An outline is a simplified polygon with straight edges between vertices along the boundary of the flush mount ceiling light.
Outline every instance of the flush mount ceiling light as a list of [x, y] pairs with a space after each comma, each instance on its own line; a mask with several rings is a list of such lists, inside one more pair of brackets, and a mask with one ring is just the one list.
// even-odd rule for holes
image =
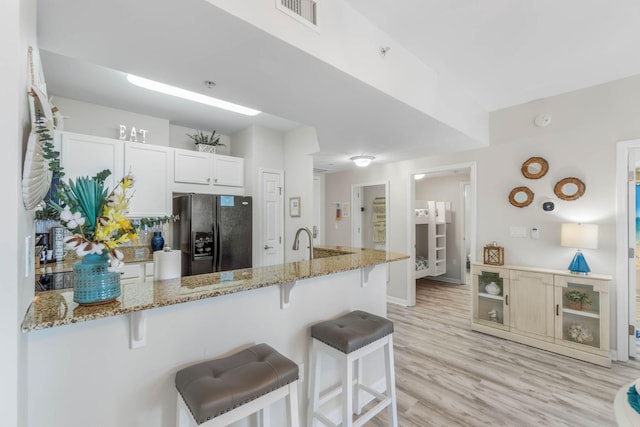
[[360, 155], [358, 156], [354, 156], [350, 158], [355, 164], [356, 166], [361, 167], [367, 167], [375, 158], [374, 156]]
[[253, 116], [260, 114], [260, 111], [204, 95], [158, 82], [133, 75], [128, 74], [127, 79], [129, 82], [140, 87], [162, 93], [211, 106], [223, 109], [244, 115]]
[[420, 174], [415, 174], [414, 177], [415, 180], [420, 180], [424, 178], [425, 176], [425, 174], [423, 173], [418, 173]]

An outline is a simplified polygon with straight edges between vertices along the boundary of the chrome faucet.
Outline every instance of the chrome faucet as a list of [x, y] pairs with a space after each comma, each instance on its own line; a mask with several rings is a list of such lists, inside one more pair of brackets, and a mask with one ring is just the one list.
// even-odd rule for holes
[[301, 227], [303, 228], [299, 228], [296, 232], [292, 249], [297, 251], [298, 249], [299, 251], [299, 236], [302, 231], [306, 232], [308, 236], [309, 240], [309, 256], [311, 261], [314, 257], [313, 256], [313, 240], [311, 231], [307, 228], [305, 227]]

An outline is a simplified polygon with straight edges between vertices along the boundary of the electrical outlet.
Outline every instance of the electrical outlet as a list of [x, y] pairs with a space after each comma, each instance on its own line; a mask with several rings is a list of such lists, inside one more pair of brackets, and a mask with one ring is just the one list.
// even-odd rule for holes
[[300, 382], [304, 381], [305, 376], [304, 373], [304, 363], [300, 363], [299, 366], [299, 380]]
[[519, 227], [514, 226], [510, 227], [510, 237], [515, 238], [526, 238], [527, 236], [527, 227]]

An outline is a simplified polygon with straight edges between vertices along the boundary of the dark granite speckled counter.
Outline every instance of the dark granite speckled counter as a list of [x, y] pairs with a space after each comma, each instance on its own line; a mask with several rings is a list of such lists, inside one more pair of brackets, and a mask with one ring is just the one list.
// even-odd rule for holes
[[165, 281], [142, 281], [122, 285], [122, 295], [115, 301], [102, 305], [83, 307], [74, 302], [72, 289], [38, 292], [28, 310], [22, 324], [22, 331], [26, 332], [55, 327], [102, 318], [205, 299], [277, 285], [285, 284], [311, 278], [393, 262], [409, 258], [407, 255], [376, 250], [344, 247], [321, 247], [317, 253], [317, 258], [311, 261], [301, 261], [272, 266], [246, 269], [184, 277]]

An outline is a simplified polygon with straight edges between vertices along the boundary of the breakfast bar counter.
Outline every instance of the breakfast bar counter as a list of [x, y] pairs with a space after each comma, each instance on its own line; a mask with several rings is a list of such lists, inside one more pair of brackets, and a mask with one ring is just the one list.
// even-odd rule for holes
[[[176, 414], [175, 372], [185, 367], [201, 361], [225, 356], [259, 343], [266, 343], [297, 364], [305, 382], [310, 325], [359, 309], [383, 317], [387, 312], [387, 282], [390, 268], [406, 268], [406, 255], [374, 250], [338, 247], [320, 249], [315, 260], [157, 281], [148, 278], [122, 283], [122, 295], [115, 301], [104, 305], [83, 307], [73, 302], [73, 291], [69, 289], [38, 292], [25, 317], [22, 328], [26, 335], [29, 400], [38, 403], [30, 406], [28, 427], [81, 427], [174, 427]], [[373, 354], [363, 362], [363, 374], [373, 388], [384, 387], [384, 354]], [[282, 402], [271, 407], [271, 425], [285, 425], [286, 405]], [[330, 363], [323, 370], [322, 382], [334, 382], [339, 378], [340, 368]], [[301, 418], [305, 411], [306, 389], [304, 385], [298, 388]]]
[[322, 247], [317, 251], [324, 255], [340, 254], [313, 259], [271, 266], [205, 274], [160, 281], [146, 280], [122, 285], [122, 295], [113, 302], [91, 306], [80, 306], [73, 301], [73, 289], [45, 291], [37, 293], [22, 323], [23, 332], [55, 327], [107, 317], [210, 298], [277, 285], [287, 285], [302, 280], [346, 271], [373, 267], [378, 264], [387, 263], [409, 258], [405, 255], [376, 250], [345, 247]]

